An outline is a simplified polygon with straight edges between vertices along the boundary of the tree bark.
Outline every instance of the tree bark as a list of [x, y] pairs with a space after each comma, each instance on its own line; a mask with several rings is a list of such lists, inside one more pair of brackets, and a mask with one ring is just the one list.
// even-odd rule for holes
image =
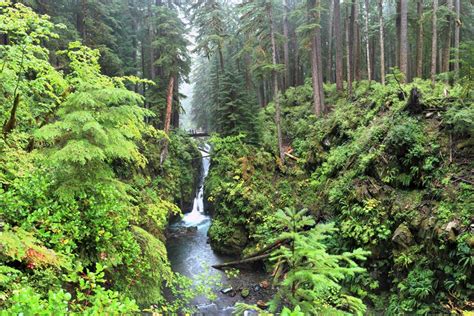
[[20, 94], [16, 93], [15, 96], [12, 108], [10, 112], [10, 116], [9, 116], [8, 120], [6, 120], [3, 126], [3, 132], [5, 138], [15, 127], [16, 125], [16, 115], [18, 107], [20, 100]]
[[462, 24], [460, 19], [461, 5], [460, 0], [455, 0], [455, 11], [456, 15], [455, 28], [454, 45], [455, 49], [455, 59], [454, 66], [455, 78], [459, 78], [459, 74], [460, 54], [459, 50], [460, 48], [460, 29]]
[[[278, 80], [278, 76], [277, 72], [274, 68], [272, 72], [273, 80], [273, 85], [275, 109], [275, 121], [277, 129], [277, 136], [280, 160], [283, 164], [285, 160], [281, 127], [281, 111], [279, 97]], [[273, 22], [273, 9], [271, 3], [267, 3], [267, 13], [269, 17], [270, 29], [270, 33], [272, 49], [272, 63], [275, 68], [277, 65], [277, 49]]]
[[328, 82], [333, 82], [333, 58], [333, 53], [332, 55], [333, 49], [333, 29], [334, 25], [333, 21], [334, 17], [334, 5], [333, 1], [330, 1], [329, 6], [329, 20], [328, 27], [329, 25], [328, 34], [328, 48], [327, 53], [328, 59], [327, 57], [326, 80]]
[[367, 68], [368, 80], [371, 81], [372, 79], [371, 58], [370, 40], [369, 31], [369, 0], [365, 0], [365, 23], [366, 43], [367, 64]]
[[448, 23], [447, 28], [447, 33], [445, 37], [446, 40], [445, 40], [443, 52], [442, 68], [441, 72], [449, 72], [450, 56], [452, 33], [453, 20], [452, 16], [453, 6], [453, 0], [447, 0], [447, 5], [448, 13], [446, 17]]
[[378, 5], [379, 25], [379, 29], [380, 51], [380, 70], [381, 82], [384, 86], [385, 84], [385, 59], [384, 38], [384, 30], [383, 9], [383, 0], [378, 0]]
[[168, 134], [170, 129], [171, 118], [172, 112], [172, 106], [174, 91], [174, 86], [175, 80], [174, 76], [170, 76], [169, 82], [167, 90], [167, 103], [165, 119], [164, 130], [166, 134]]
[[432, 50], [431, 63], [431, 77], [432, 85], [436, 84], [435, 83], [436, 72], [437, 52], [437, 20], [438, 0], [433, 0], [433, 4], [432, 23], [432, 45], [431, 52]]
[[417, 47], [416, 70], [416, 77], [421, 78], [423, 77], [423, 45], [424, 39], [423, 16], [423, 0], [418, 0], [417, 3], [418, 28], [417, 43]]
[[284, 0], [283, 22], [284, 45], [284, 58], [285, 68], [284, 87], [285, 91], [290, 85], [290, 80], [291, 76], [290, 69], [289, 46], [289, 32], [288, 13], [289, 11], [288, 0]]
[[396, 39], [395, 43], [396, 47], [395, 58], [395, 65], [400, 68], [400, 53], [401, 33], [401, 0], [397, 0], [396, 5], [396, 19], [395, 23], [396, 29]]
[[352, 73], [353, 75], [352, 68], [352, 44], [350, 39], [351, 39], [350, 23], [349, 10], [347, 6], [346, 7], [345, 32], [346, 48], [346, 67], [347, 83], [348, 95], [351, 96], [352, 94], [352, 79], [353, 81]]
[[321, 0], [316, 0], [316, 22], [319, 26], [315, 29], [316, 46], [317, 60], [318, 64], [319, 86], [319, 94], [321, 102], [321, 112], [324, 113], [326, 112], [324, 93], [323, 78], [323, 71], [322, 54], [321, 31]]
[[150, 59], [149, 62], [150, 78], [151, 80], [155, 80], [156, 76], [155, 61], [155, 49], [153, 45], [154, 38], [155, 34], [153, 23], [152, 3], [149, 3], [148, 8], [148, 26], [149, 48], [149, 55]]
[[408, 0], [400, 0], [400, 71], [404, 74], [405, 78], [405, 82], [409, 81], [408, 74], [409, 76], [408, 69], [408, 21], [407, 17], [408, 13]]
[[354, 54], [353, 61], [354, 74], [353, 77], [356, 81], [361, 81], [360, 68], [360, 57], [361, 53], [360, 40], [359, 14], [359, 0], [352, 0], [352, 19], [353, 37], [352, 39], [354, 44], [353, 53]]
[[340, 20], [340, 0], [334, 0], [334, 29], [336, 44], [336, 87], [339, 92], [343, 91], [343, 41], [340, 26], [341, 21]]
[[85, 20], [87, 15], [87, 7], [88, 5], [87, 0], [77, 0], [76, 6], [77, 10], [76, 17], [76, 24], [77, 30], [83, 42], [83, 43], [87, 43]]
[[[314, 33], [311, 37], [311, 60], [313, 91], [313, 100], [314, 112], [317, 116], [321, 116], [324, 110], [324, 99], [322, 95], [322, 72], [320, 52], [320, 44], [321, 36], [319, 27], [316, 27]], [[320, 4], [319, 0], [311, 0], [307, 3], [309, 4], [308, 12], [310, 12], [310, 19], [314, 20], [315, 25], [320, 23], [319, 18], [319, 4]], [[317, 12], [311, 13], [316, 9]]]

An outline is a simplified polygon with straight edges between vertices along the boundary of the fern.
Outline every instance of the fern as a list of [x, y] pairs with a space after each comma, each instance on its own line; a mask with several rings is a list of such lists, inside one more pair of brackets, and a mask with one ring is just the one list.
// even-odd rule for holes
[[[280, 227], [286, 230], [280, 234], [279, 239], [287, 239], [291, 241], [289, 246], [282, 246], [272, 254], [271, 260], [276, 262], [276, 280], [280, 289], [271, 303], [272, 310], [276, 310], [280, 304], [299, 306], [304, 313], [313, 314], [331, 310], [335, 312], [345, 310], [358, 314], [365, 313], [365, 306], [361, 300], [346, 294], [340, 283], [348, 277], [366, 271], [357, 265], [356, 260], [365, 260], [369, 253], [360, 249], [338, 255], [328, 253], [325, 242], [336, 230], [333, 224], [320, 224], [307, 231], [302, 230], [307, 226], [314, 225], [314, 220], [305, 215], [306, 209], [298, 212], [288, 209], [278, 211], [277, 216], [280, 223]], [[282, 271], [287, 271], [281, 279]]]

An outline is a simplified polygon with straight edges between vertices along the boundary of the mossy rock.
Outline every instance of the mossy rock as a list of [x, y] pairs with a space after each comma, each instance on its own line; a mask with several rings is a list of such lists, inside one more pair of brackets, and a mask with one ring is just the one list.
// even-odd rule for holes
[[246, 231], [243, 226], [232, 226], [232, 224], [225, 224], [221, 221], [217, 220], [214, 220], [209, 230], [208, 234], [210, 241], [211, 246], [213, 250], [217, 252], [222, 254], [233, 255], [241, 254], [248, 242], [248, 236]]

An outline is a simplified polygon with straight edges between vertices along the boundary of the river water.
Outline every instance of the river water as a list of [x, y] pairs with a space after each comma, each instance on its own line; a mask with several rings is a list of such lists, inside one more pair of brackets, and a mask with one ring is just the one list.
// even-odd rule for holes
[[[167, 243], [168, 256], [173, 270], [198, 282], [199, 279], [212, 280], [217, 279], [220, 284], [213, 286], [213, 290], [217, 297], [213, 302], [204, 297], [196, 297], [193, 303], [201, 314], [208, 315], [232, 315], [235, 303], [242, 300], [248, 303], [253, 303], [264, 294], [262, 290], [258, 290], [258, 283], [263, 280], [265, 274], [257, 269], [240, 270], [238, 278], [229, 280], [224, 272], [212, 268], [213, 265], [237, 259], [232, 257], [219, 255], [214, 252], [208, 242], [207, 232], [211, 224], [211, 218], [205, 211], [203, 197], [205, 181], [208, 174], [210, 165], [209, 153], [210, 149], [209, 144], [201, 147], [202, 161], [202, 169], [201, 176], [191, 212], [186, 213], [181, 220], [173, 224], [169, 228], [170, 232]], [[221, 293], [221, 289], [232, 287], [237, 291], [241, 288], [248, 288], [255, 293], [244, 300], [238, 292], [233, 296]]]

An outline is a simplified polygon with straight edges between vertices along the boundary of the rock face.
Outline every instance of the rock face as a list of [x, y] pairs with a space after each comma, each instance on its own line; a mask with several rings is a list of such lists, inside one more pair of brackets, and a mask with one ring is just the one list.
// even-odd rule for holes
[[406, 248], [413, 244], [414, 238], [411, 232], [408, 227], [404, 224], [400, 224], [395, 231], [392, 237], [392, 242], [403, 248]]
[[230, 255], [239, 255], [244, 249], [248, 242], [248, 238], [247, 233], [244, 227], [240, 226], [234, 226], [232, 227], [221, 222], [217, 220], [213, 221], [208, 233], [209, 239], [212, 249], [218, 253]]

